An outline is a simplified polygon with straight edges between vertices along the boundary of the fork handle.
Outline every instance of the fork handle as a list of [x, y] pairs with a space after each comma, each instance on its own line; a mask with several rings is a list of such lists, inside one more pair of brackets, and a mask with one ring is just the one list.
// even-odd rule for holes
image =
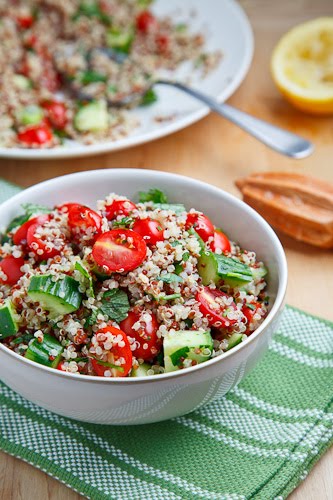
[[161, 79], [156, 82], [156, 84], [166, 85], [174, 87], [186, 93], [207, 105], [210, 109], [237, 125], [241, 128], [272, 149], [280, 153], [289, 157], [300, 159], [308, 156], [312, 153], [314, 148], [311, 142], [293, 133], [271, 124], [242, 111], [227, 104], [221, 104], [216, 100], [201, 92], [185, 85], [179, 82], [175, 82]]

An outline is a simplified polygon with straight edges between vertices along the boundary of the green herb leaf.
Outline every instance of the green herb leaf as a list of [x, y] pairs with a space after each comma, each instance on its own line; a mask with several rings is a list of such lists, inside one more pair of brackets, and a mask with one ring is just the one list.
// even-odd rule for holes
[[125, 319], [128, 315], [128, 313], [130, 306], [127, 294], [123, 290], [117, 289], [111, 289], [113, 290], [106, 291], [103, 295], [102, 301], [102, 305], [100, 308], [101, 312], [110, 319], [115, 321], [118, 323]]
[[180, 265], [182, 264], [178, 262], [174, 264], [175, 268], [175, 274], [179, 275], [184, 270], [182, 265]]
[[168, 203], [168, 201], [167, 197], [163, 192], [156, 188], [152, 188], [147, 192], [139, 192], [139, 200], [141, 203], [152, 202], [157, 204], [162, 203]]
[[181, 245], [181, 242], [177, 240], [174, 241], [170, 243], [172, 247], [175, 247]]
[[97, 364], [101, 365], [102, 366], [110, 368], [115, 369], [121, 372], [124, 372], [124, 368], [120, 366], [116, 365], [115, 364], [100, 360], [96, 358], [92, 358], [96, 360]]
[[227, 257], [221, 254], [214, 254], [217, 264], [217, 273], [222, 279], [227, 278], [233, 278], [237, 281], [245, 282], [249, 282], [253, 280], [251, 269], [248, 265], [242, 263], [236, 259], [231, 257]]
[[155, 297], [154, 296], [155, 300], [160, 301], [174, 300], [175, 299], [181, 298], [181, 294], [177, 293], [173, 294], [167, 295], [157, 295], [159, 296]]
[[190, 348], [187, 346], [186, 346], [179, 349], [170, 355], [170, 358], [174, 366], [181, 366], [183, 361], [183, 358], [187, 358], [187, 354], [190, 352]]
[[86, 71], [80, 75], [80, 80], [83, 85], [87, 85], [91, 83], [100, 82], [106, 82], [107, 80], [107, 76], [93, 70], [88, 70]]
[[167, 273], [159, 276], [158, 279], [168, 284], [174, 283], [176, 282], [180, 283], [183, 282], [183, 279], [175, 274], [171, 273]]
[[256, 310], [256, 308], [253, 304], [247, 303], [244, 305], [251, 310], [254, 310], [252, 311]]
[[86, 327], [92, 326], [96, 323], [97, 319], [97, 317], [100, 311], [97, 309], [96, 309], [87, 317], [85, 323], [84, 328], [88, 328]]
[[157, 101], [158, 99], [156, 92], [153, 89], [149, 89], [143, 96], [141, 102], [141, 106], [147, 106], [151, 105]]
[[43, 205], [36, 204], [30, 203], [25, 203], [27, 204], [22, 204], [22, 207], [25, 211], [27, 216], [28, 214], [30, 218], [33, 214], [39, 214], [50, 213], [51, 211], [51, 209]]
[[130, 217], [123, 217], [122, 219], [118, 221], [114, 221], [112, 224], [113, 229], [114, 228], [119, 227], [130, 227], [134, 221], [134, 219]]
[[28, 333], [25, 334], [20, 336], [14, 339], [13, 339], [12, 343], [15, 345], [22, 343], [26, 343], [35, 338], [34, 337], [32, 334]]
[[191, 257], [190, 256], [189, 252], [185, 252], [182, 257], [182, 261], [184, 262], [189, 261], [187, 260]]

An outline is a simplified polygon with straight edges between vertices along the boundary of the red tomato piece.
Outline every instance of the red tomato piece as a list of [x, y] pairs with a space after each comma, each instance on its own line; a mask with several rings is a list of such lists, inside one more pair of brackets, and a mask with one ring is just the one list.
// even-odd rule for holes
[[242, 308], [242, 311], [247, 320], [246, 331], [245, 333], [248, 335], [253, 331], [252, 325], [253, 321], [253, 318], [259, 308], [260, 309], [263, 305], [257, 302], [253, 302], [255, 303], [248, 304], [244, 304]]
[[0, 263], [0, 268], [3, 273], [7, 276], [7, 280], [2, 280], [0, 277], [0, 283], [5, 284], [11, 285], [15, 285], [24, 273], [21, 270], [21, 268], [25, 263], [23, 258], [16, 258], [12, 256], [6, 256]]
[[142, 33], [146, 34], [152, 31], [154, 31], [158, 29], [158, 22], [156, 18], [150, 11], [146, 10], [144, 11], [143, 11], [137, 16], [136, 21], [136, 26], [138, 30]]
[[133, 210], [137, 209], [136, 205], [129, 200], [115, 200], [110, 204], [112, 205], [107, 205], [105, 208], [105, 214], [108, 220], [112, 220], [115, 218], [119, 215], [127, 216], [131, 214]]
[[67, 110], [66, 106], [63, 102], [57, 101], [47, 101], [42, 104], [42, 106], [46, 111], [47, 116], [50, 122], [53, 127], [59, 130], [63, 130], [68, 123]]
[[53, 237], [51, 234], [49, 239], [44, 237], [40, 238], [37, 235], [38, 230], [44, 225], [37, 222], [33, 224], [28, 228], [27, 235], [27, 244], [31, 252], [33, 252], [38, 260], [43, 260], [51, 258], [61, 253], [61, 249], [54, 246], [53, 241]]
[[168, 53], [169, 52], [170, 44], [170, 39], [168, 35], [162, 34], [158, 34], [155, 39], [156, 45], [159, 53], [164, 54]]
[[202, 239], [203, 241], [207, 241], [209, 237], [214, 236], [214, 226], [208, 217], [201, 213], [197, 213], [188, 213], [186, 221], [186, 226], [185, 224], [186, 229], [193, 227]]
[[102, 229], [102, 217], [97, 213], [89, 208], [85, 206], [73, 203], [75, 204], [67, 204], [67, 207], [69, 207], [68, 216], [68, 224], [72, 233], [74, 239], [78, 242], [94, 242], [101, 233]]
[[64, 365], [65, 361], [66, 362], [65, 360], [61, 360], [57, 366], [56, 369], [62, 371], [66, 371], [66, 370], [63, 365]]
[[19, 141], [26, 144], [30, 146], [37, 145], [35, 146], [46, 144], [51, 142], [53, 138], [52, 131], [46, 123], [42, 123], [37, 125], [27, 127], [18, 133], [18, 137]]
[[231, 250], [230, 242], [226, 235], [221, 231], [219, 230], [215, 230], [214, 233], [214, 240], [210, 243], [210, 247], [213, 252], [215, 252], [219, 250], [223, 253], [228, 252], [232, 251]]
[[30, 226], [36, 224], [41, 225], [50, 219], [49, 214], [42, 214], [27, 221], [19, 227], [13, 236], [13, 243], [16, 245], [25, 245], [27, 242], [27, 233]]
[[160, 241], [164, 241], [164, 233], [163, 229], [158, 221], [148, 218], [143, 219], [136, 219], [132, 229], [136, 232], [140, 234], [144, 239], [148, 245], [156, 245], [156, 243]]
[[236, 323], [237, 320], [233, 319], [228, 319], [227, 316], [228, 310], [236, 310], [236, 305], [233, 300], [230, 305], [225, 305], [223, 299], [224, 297], [228, 297], [228, 295], [221, 291], [216, 289], [211, 289], [208, 287], [204, 287], [199, 291], [197, 292], [196, 299], [199, 303], [199, 307], [202, 314], [206, 317], [209, 322], [209, 325], [215, 328], [227, 328]]
[[126, 272], [135, 269], [142, 263], [146, 256], [147, 250], [146, 244], [141, 235], [131, 230], [118, 228], [111, 230], [103, 234], [98, 238], [93, 247], [92, 252], [93, 257], [97, 265], [103, 268], [106, 273], [119, 272]]
[[58, 211], [59, 211], [62, 213], [68, 213], [70, 209], [71, 209], [74, 207], [81, 206], [80, 204], [72, 202], [67, 202], [69, 203], [65, 203], [56, 207]]
[[[146, 310], [144, 320], [141, 314], [142, 311], [130, 311], [127, 318], [120, 323], [120, 328], [125, 332], [128, 337], [134, 338], [137, 344], [136, 349], [132, 352], [135, 357], [145, 360], [149, 360], [155, 357], [161, 351], [162, 340], [157, 336], [158, 324], [155, 314], [147, 311]], [[137, 330], [132, 327], [136, 322], [140, 322], [140, 328]]]
[[[100, 359], [92, 358], [91, 359], [92, 366], [96, 375], [101, 376], [105, 376], [105, 371], [110, 371], [113, 377], [126, 377], [132, 369], [132, 361], [133, 357], [129, 341], [125, 333], [119, 329], [111, 326], [107, 326], [97, 332], [96, 337], [100, 346], [104, 349], [104, 345], [105, 341], [113, 343], [111, 349], [107, 349], [107, 354], [103, 354]], [[109, 333], [113, 336], [113, 340], [111, 341], [107, 338]], [[121, 363], [116, 365], [116, 361], [121, 361]]]
[[31, 15], [21, 15], [23, 16], [18, 16], [16, 20], [17, 20], [18, 25], [23, 29], [29, 29], [32, 25], [34, 21], [34, 17]]

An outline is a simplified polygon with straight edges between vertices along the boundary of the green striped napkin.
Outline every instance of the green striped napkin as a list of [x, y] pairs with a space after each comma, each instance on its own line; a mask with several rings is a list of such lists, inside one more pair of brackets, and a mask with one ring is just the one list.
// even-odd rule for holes
[[[95, 425], [78, 422], [55, 415], [25, 400], [4, 385], [0, 383], [0, 448], [5, 451], [34, 465], [87, 497], [94, 499], [140, 500], [209, 499], [214, 500], [263, 499], [283, 499], [297, 486], [333, 441], [333, 324], [287, 306], [278, 331], [263, 360], [240, 385], [226, 396], [188, 415], [165, 422], [135, 427]], [[5, 196], [7, 192], [4, 183], [0, 188], [0, 195]]]

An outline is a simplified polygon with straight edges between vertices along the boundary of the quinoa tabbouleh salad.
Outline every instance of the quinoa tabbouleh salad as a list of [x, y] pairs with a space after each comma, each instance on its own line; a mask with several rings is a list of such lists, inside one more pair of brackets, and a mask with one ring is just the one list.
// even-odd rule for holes
[[220, 52], [210, 53], [205, 52], [203, 34], [191, 33], [185, 23], [177, 23], [170, 18], [157, 18], [150, 9], [151, 0], [16, 0], [11, 2], [0, 0], [0, 147], [49, 148], [59, 145], [67, 138], [88, 144], [125, 137], [138, 123], [126, 113], [107, 106], [108, 101], [119, 101], [130, 94], [142, 92], [143, 98], [139, 104], [146, 105], [153, 103], [158, 98], [153, 90], [147, 90], [160, 70], [176, 70], [181, 63], [190, 61], [204, 75], [216, 66], [221, 56]]
[[106, 377], [136, 377], [180, 370], [203, 362], [232, 348], [247, 338], [260, 324], [267, 314], [268, 299], [265, 293], [267, 272], [262, 262], [258, 262], [254, 252], [243, 249], [233, 242], [202, 213], [192, 208], [188, 212], [182, 204], [169, 204], [165, 194], [157, 189], [140, 193], [138, 203], [113, 193], [97, 203], [96, 211], [73, 201], [51, 209], [33, 204], [23, 206], [25, 212], [14, 219], [3, 234], [0, 249], [0, 338], [5, 346], [30, 360], [62, 371]]

